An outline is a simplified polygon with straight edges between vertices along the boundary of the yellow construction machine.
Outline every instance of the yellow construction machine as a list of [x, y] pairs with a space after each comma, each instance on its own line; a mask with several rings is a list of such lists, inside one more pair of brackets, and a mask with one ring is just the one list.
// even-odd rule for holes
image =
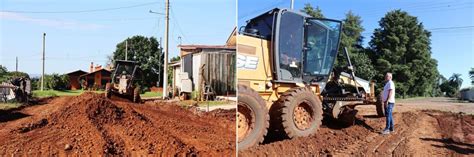
[[383, 115], [382, 103], [377, 101], [374, 92], [374, 84], [356, 77], [347, 52], [345, 52], [348, 63], [348, 67], [338, 68], [333, 67], [338, 52], [342, 26], [342, 22], [337, 20], [314, 18], [302, 13], [291, 10], [275, 8], [247, 21], [246, 26], [241, 27], [237, 36], [238, 99], [238, 144], [239, 150], [254, 146], [262, 142], [269, 129], [281, 132], [289, 138], [309, 136], [315, 134], [322, 123], [323, 115], [342, 120], [346, 123], [354, 123], [355, 105], [377, 104], [378, 115]]

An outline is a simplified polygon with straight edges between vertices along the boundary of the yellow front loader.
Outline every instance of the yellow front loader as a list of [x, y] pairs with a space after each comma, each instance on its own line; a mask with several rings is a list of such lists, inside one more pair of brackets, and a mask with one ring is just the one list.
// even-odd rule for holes
[[[344, 68], [337, 68], [333, 67], [338, 52], [342, 26], [342, 22], [337, 20], [313, 18], [305, 14], [285, 9], [276, 8], [249, 20], [246, 25], [240, 29], [237, 37], [238, 101], [238, 145], [240, 150], [256, 145], [262, 142], [269, 129], [284, 133], [284, 135], [290, 138], [308, 136], [315, 134], [322, 123], [323, 114], [338, 119], [343, 119], [347, 123], [353, 123], [355, 113], [354, 106], [365, 104], [375, 104], [376, 100], [374, 95], [373, 84], [354, 76], [351, 64], [346, 51], [346, 55], [348, 59], [348, 66]], [[380, 104], [377, 108], [382, 109]]]

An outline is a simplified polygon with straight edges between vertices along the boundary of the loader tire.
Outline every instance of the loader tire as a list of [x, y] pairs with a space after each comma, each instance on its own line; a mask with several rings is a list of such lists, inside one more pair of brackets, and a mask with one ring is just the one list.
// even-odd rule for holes
[[110, 83], [106, 83], [105, 88], [105, 92], [104, 93], [107, 98], [110, 98], [111, 96], [111, 84]]
[[141, 101], [140, 96], [140, 88], [139, 87], [135, 87], [134, 91], [133, 92], [133, 100], [131, 100], [135, 103], [139, 103]]
[[255, 146], [259, 144], [263, 141], [268, 129], [269, 125], [269, 118], [268, 111], [265, 105], [265, 102], [261, 96], [257, 92], [252, 89], [242, 85], [238, 85], [238, 105], [237, 120], [238, 126], [237, 130], [238, 134], [238, 150], [243, 150]]
[[270, 110], [271, 114], [272, 125], [271, 128], [277, 131], [284, 131], [288, 137], [288, 138], [303, 137], [312, 135], [316, 133], [322, 123], [323, 113], [322, 107], [322, 103], [319, 99], [309, 88], [303, 87], [297, 87], [289, 90], [282, 94], [278, 100], [272, 107]]
[[385, 115], [385, 109], [382, 99], [382, 94], [380, 94], [377, 96], [376, 107], [377, 115], [380, 117], [384, 117]]

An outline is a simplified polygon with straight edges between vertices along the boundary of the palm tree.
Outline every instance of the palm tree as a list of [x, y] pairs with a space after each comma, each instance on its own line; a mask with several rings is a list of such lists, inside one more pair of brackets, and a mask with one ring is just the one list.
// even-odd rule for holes
[[449, 80], [449, 83], [458, 89], [461, 87], [463, 80], [460, 76], [461, 76], [461, 74], [455, 73], [449, 78], [448, 82]]
[[471, 83], [473, 86], [474, 84], [474, 68], [471, 68], [471, 70], [469, 72], [470, 79], [472, 80]]

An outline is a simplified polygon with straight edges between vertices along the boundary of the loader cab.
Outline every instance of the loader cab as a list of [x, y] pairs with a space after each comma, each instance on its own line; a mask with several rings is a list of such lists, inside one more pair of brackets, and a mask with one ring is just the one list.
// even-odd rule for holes
[[132, 82], [141, 80], [142, 73], [137, 62], [131, 61], [130, 61], [119, 60], [115, 61], [115, 69], [112, 75], [112, 83], [119, 83], [121, 79], [125, 79], [128, 81]]
[[342, 27], [341, 21], [326, 19], [313, 18], [307, 15], [302, 13], [284, 9], [273, 9], [248, 21], [243, 32], [241, 29], [242, 34], [253, 36], [267, 40], [272, 41], [272, 55], [273, 58], [272, 69], [275, 82], [288, 83], [292, 83], [319, 84], [323, 86], [328, 79], [333, 67], [336, 57], [340, 40], [340, 35]]
[[337, 54], [340, 37], [341, 27], [341, 22], [336, 20], [312, 18], [300, 13], [284, 10], [280, 10], [277, 16], [276, 20], [274, 47], [274, 53], [275, 67], [278, 80], [284, 82], [290, 82], [310, 84], [325, 82], [328, 80], [331, 71]]

